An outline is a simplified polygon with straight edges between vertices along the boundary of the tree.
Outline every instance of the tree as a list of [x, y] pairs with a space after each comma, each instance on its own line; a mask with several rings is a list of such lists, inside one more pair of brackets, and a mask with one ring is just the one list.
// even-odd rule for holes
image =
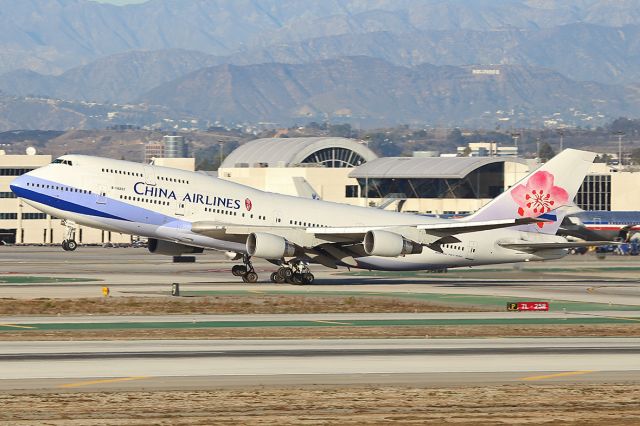
[[461, 130], [457, 128], [454, 128], [447, 136], [446, 142], [451, 145], [460, 146], [465, 144], [465, 139], [462, 134]]
[[625, 117], [621, 117], [616, 119], [608, 126], [611, 133], [615, 133], [620, 132], [630, 134], [632, 134], [640, 129], [640, 120], [632, 120]]
[[612, 158], [611, 156], [605, 153], [595, 157], [594, 163], [602, 163], [609, 164]]
[[631, 151], [631, 161], [635, 164], [637, 165], [640, 164], [640, 148], [636, 148]]
[[[220, 165], [220, 144], [215, 144], [199, 150], [195, 153], [196, 163], [196, 170], [217, 170]], [[237, 141], [227, 141], [223, 143], [223, 159], [240, 145]]]
[[402, 153], [402, 148], [392, 140], [384, 133], [374, 133], [369, 136], [369, 141], [368, 147], [380, 156], [385, 157], [389, 157], [398, 156]]
[[556, 154], [552, 147], [547, 142], [543, 142], [540, 146], [539, 153], [538, 152], [539, 157], [542, 162], [545, 162], [549, 160], [555, 156]]
[[350, 138], [353, 134], [352, 129], [350, 124], [347, 123], [343, 124], [331, 125], [329, 128], [329, 135], [331, 136], [342, 137]]

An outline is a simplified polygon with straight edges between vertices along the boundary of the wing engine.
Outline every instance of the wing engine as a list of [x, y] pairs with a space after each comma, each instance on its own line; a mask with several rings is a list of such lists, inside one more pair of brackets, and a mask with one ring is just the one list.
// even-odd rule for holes
[[296, 250], [296, 246], [281, 236], [263, 232], [253, 232], [248, 235], [246, 243], [246, 248], [247, 252], [250, 256], [254, 256], [266, 259], [276, 260], [285, 257], [290, 257], [295, 255]]
[[396, 233], [382, 230], [369, 230], [365, 235], [363, 242], [363, 246], [366, 253], [373, 256], [395, 257], [408, 254], [418, 254], [422, 252], [422, 245], [409, 240]]

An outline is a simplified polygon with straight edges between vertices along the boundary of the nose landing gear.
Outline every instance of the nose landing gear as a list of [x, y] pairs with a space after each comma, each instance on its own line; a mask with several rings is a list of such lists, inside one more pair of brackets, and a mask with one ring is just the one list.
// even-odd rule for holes
[[65, 238], [62, 242], [62, 248], [66, 251], [73, 251], [79, 246], [75, 240], [75, 232], [76, 228], [74, 223], [67, 221], [63, 221], [63, 225], [66, 227], [65, 232]]

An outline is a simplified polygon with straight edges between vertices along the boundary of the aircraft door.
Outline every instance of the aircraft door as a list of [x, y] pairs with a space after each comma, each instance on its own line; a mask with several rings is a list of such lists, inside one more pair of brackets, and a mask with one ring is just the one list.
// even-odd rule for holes
[[106, 186], [104, 185], [99, 185], [97, 186], [96, 197], [96, 202], [97, 204], [101, 204], [103, 205], [107, 203], [106, 192]]
[[145, 180], [145, 184], [148, 185], [155, 186], [156, 184], [156, 177], [154, 168], [148, 165], [145, 165], [143, 171]]
[[597, 217], [594, 217], [593, 220], [593, 225], [595, 230], [601, 230], [602, 228], [602, 223], [601, 218]]
[[468, 241], [466, 246], [465, 253], [465, 258], [470, 260], [475, 259], [476, 255], [477, 247], [477, 242], [473, 241]]
[[185, 202], [180, 200], [177, 200], [177, 203], [175, 213], [178, 216], [185, 216]]
[[282, 226], [283, 222], [282, 221], [282, 215], [281, 211], [277, 210], [274, 210], [272, 214], [272, 220], [271, 218], [272, 225], [277, 226]]

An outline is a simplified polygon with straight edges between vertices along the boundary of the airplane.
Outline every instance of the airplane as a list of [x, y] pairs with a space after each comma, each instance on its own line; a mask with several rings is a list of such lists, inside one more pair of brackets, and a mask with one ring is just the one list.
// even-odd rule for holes
[[315, 279], [308, 266], [313, 263], [333, 268], [342, 267], [376, 270], [442, 270], [447, 268], [556, 259], [566, 255], [569, 248], [609, 244], [609, 242], [571, 242], [556, 234], [565, 214], [562, 210], [574, 197], [595, 156], [592, 152], [567, 149], [513, 186], [473, 214], [460, 219], [443, 219], [270, 193], [199, 173], [132, 162], [82, 155], [63, 155], [48, 165], [29, 172], [15, 179], [10, 186], [12, 191], [26, 203], [47, 214], [62, 219], [66, 230], [62, 248], [73, 252], [77, 246], [74, 236], [77, 225], [147, 237], [150, 253], [178, 256], [213, 249], [226, 252], [230, 259], [243, 262], [233, 266], [231, 273], [249, 284], [259, 280], [250, 259], [263, 258], [278, 266], [269, 279], [278, 283], [311, 284]]
[[640, 212], [632, 211], [586, 211], [579, 209], [575, 209], [578, 211], [569, 213], [564, 219], [558, 232], [559, 234], [579, 238], [587, 241], [592, 240], [601, 240], [628, 241], [632, 236], [640, 230]]

